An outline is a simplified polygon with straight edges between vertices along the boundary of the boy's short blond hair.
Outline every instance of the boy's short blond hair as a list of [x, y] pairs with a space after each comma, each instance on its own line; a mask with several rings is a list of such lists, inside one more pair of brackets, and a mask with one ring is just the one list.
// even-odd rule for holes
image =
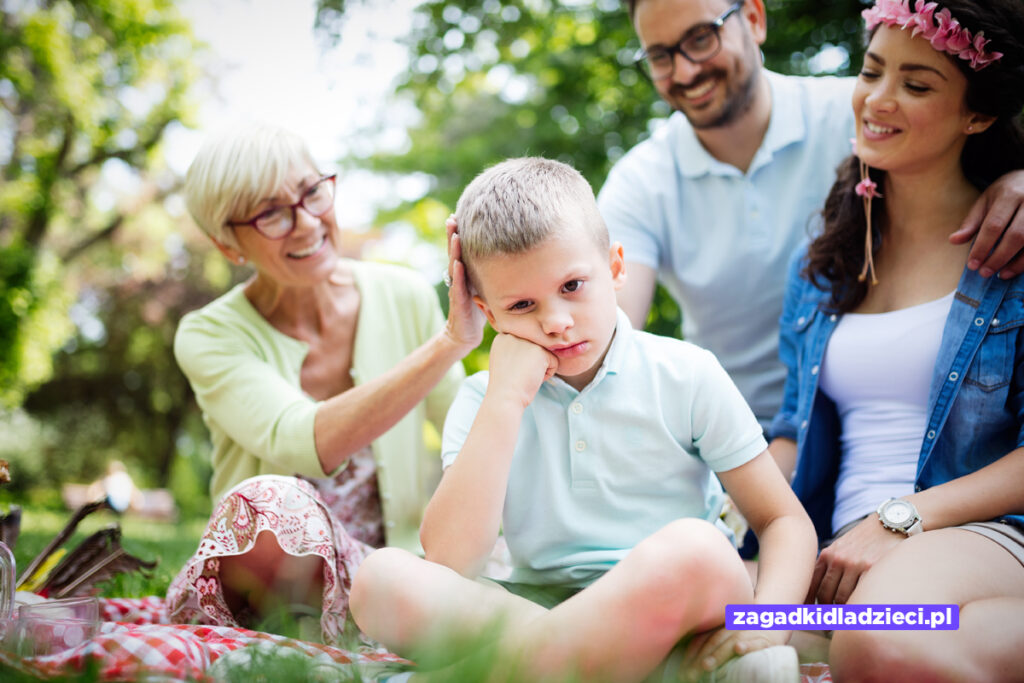
[[456, 217], [462, 252], [462, 259], [479, 293], [472, 266], [473, 260], [500, 255], [523, 253], [561, 231], [582, 228], [592, 236], [598, 246], [606, 250], [610, 244], [607, 228], [599, 213], [591, 186], [579, 172], [565, 163], [539, 157], [525, 157], [506, 160], [482, 172], [464, 190], [457, 204]]
[[293, 167], [307, 164], [315, 170], [317, 166], [305, 142], [301, 137], [282, 127], [261, 123], [242, 123], [224, 130], [204, 143], [186, 173], [184, 191], [187, 208], [198, 226], [216, 241], [231, 247], [238, 247], [233, 230], [226, 225], [227, 220], [248, 218], [259, 202], [278, 190]]

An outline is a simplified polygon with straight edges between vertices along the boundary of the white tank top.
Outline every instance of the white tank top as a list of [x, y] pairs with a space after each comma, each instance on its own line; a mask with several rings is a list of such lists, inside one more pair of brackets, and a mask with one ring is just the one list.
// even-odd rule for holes
[[841, 457], [832, 522], [833, 534], [848, 523], [874, 511], [884, 499], [912, 494], [920, 450], [926, 425], [930, 386], [944, 326], [953, 298], [953, 291], [943, 298], [896, 311], [876, 314], [846, 314], [841, 318], [828, 343], [821, 366], [820, 389], [836, 403], [841, 423]]

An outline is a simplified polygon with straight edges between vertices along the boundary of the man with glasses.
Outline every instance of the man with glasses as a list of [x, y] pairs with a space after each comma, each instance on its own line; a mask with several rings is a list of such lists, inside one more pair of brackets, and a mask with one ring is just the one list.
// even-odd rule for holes
[[[629, 276], [618, 301], [636, 327], [644, 326], [658, 278], [682, 307], [684, 337], [714, 352], [748, 401], [762, 425], [766, 428], [780, 405], [785, 372], [778, 358], [778, 326], [788, 262], [796, 248], [806, 237], [834, 179], [837, 164], [850, 153], [850, 139], [855, 132], [851, 101], [854, 78], [784, 76], [763, 69], [759, 47], [766, 38], [766, 15], [763, 0], [629, 0], [629, 11], [643, 48], [637, 58], [660, 95], [676, 112], [649, 139], [637, 145], [615, 165], [599, 194], [598, 205], [613, 238], [624, 244]], [[1004, 198], [992, 208], [970, 257], [982, 260], [1015, 212], [1018, 216], [983, 269], [997, 270], [1009, 262], [1012, 273], [1024, 272], [1024, 259], [1012, 260], [1024, 244], [1024, 210], [1015, 210], [1024, 200], [1024, 173], [999, 181]], [[967, 230], [959, 241], [968, 241], [975, 231]]]

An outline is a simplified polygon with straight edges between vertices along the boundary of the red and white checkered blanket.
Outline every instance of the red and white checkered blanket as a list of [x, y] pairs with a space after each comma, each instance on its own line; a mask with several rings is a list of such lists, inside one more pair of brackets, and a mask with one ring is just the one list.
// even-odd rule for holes
[[[371, 681], [384, 674], [393, 672], [411, 663], [390, 652], [363, 650], [355, 652], [324, 645], [246, 629], [217, 626], [168, 624], [163, 597], [141, 598], [105, 598], [100, 600], [103, 624], [95, 637], [79, 646], [54, 655], [21, 659], [0, 650], [0, 662], [41, 679], [54, 678], [94, 666], [101, 681], [176, 680], [211, 681], [217, 679], [215, 663], [230, 653], [248, 648], [309, 658], [314, 665], [327, 668], [331, 680], [358, 679]], [[825, 664], [805, 664], [801, 666], [802, 683], [830, 683], [832, 679]], [[228, 660], [237, 661], [239, 655], [232, 655]]]
[[343, 678], [344, 669], [351, 669], [352, 679], [358, 675], [371, 680], [382, 673], [410, 663], [395, 655], [381, 651], [349, 651], [329, 646], [246, 629], [217, 626], [168, 624], [163, 598], [150, 597], [133, 599], [100, 599], [103, 623], [98, 634], [87, 642], [58, 654], [21, 659], [7, 652], [0, 652], [1, 663], [41, 679], [54, 678], [93, 667], [102, 681], [175, 680], [211, 680], [207, 673], [218, 659], [243, 648], [273, 649], [275, 653], [307, 657], [318, 667], [323, 666], [335, 670], [334, 679]]

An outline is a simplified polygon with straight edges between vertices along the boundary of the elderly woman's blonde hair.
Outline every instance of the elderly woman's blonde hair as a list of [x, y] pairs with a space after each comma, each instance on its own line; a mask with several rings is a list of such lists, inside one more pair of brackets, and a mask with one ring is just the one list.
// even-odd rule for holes
[[498, 255], [522, 253], [538, 245], [559, 231], [582, 228], [591, 235], [599, 247], [606, 250], [610, 244], [606, 226], [598, 211], [593, 192], [586, 180], [577, 170], [564, 163], [539, 157], [526, 157], [506, 160], [482, 172], [464, 190], [457, 204], [456, 217], [463, 259], [473, 279], [473, 260]]
[[276, 191], [295, 165], [317, 166], [305, 142], [301, 137], [282, 127], [261, 123], [243, 123], [227, 129], [205, 142], [187, 171], [184, 187], [187, 208], [198, 226], [213, 239], [227, 246], [238, 247], [233, 230], [225, 224], [230, 220], [248, 219], [258, 203]]

